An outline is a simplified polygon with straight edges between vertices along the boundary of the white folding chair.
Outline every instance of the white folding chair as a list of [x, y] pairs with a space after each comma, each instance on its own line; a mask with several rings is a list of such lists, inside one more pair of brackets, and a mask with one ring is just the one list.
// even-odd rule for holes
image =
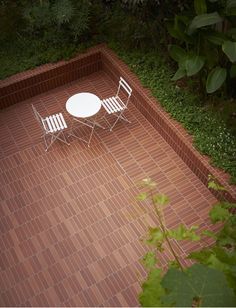
[[[43, 136], [46, 148], [45, 150], [46, 152], [56, 139], [57, 139], [69, 145], [64, 134], [64, 130], [68, 127], [62, 114], [63, 113], [54, 114], [43, 118], [36, 109], [34, 105], [32, 103], [32, 108], [36, 119], [39, 123], [41, 128], [43, 131]], [[62, 135], [63, 139], [59, 137]], [[48, 142], [48, 137], [50, 137]]]
[[[123, 120], [128, 122], [131, 123], [123, 114], [126, 109], [129, 102], [132, 91], [132, 89], [126, 81], [121, 77], [120, 78], [118, 88], [116, 95], [102, 100], [102, 105], [108, 114], [109, 115], [111, 114], [116, 116], [117, 117], [115, 121], [110, 127], [110, 131], [113, 131], [112, 130], [119, 119], [123, 119]], [[109, 121], [107, 120], [105, 115], [104, 119], [108, 122], [107, 123], [110, 125]], [[122, 94], [122, 98], [121, 97]]]

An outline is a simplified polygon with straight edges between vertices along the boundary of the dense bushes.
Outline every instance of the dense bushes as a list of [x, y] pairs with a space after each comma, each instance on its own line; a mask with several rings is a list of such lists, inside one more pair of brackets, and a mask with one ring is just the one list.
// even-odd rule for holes
[[72, 56], [87, 44], [90, 40], [90, 1], [86, 0], [82, 0], [78, 1], [74, 0], [51, 0], [37, 1], [21, 0], [16, 2], [11, 0], [5, 0], [0, 3], [0, 24], [1, 28], [0, 37], [0, 43], [2, 47], [0, 53], [0, 61], [1, 65], [0, 74], [0, 80], [10, 75], [36, 66], [45, 63], [58, 61], [63, 58], [66, 59]]

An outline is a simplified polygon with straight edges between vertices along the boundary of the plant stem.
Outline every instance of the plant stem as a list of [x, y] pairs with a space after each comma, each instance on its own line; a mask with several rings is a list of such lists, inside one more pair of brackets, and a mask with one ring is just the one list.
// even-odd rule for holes
[[153, 192], [151, 189], [151, 193], [153, 205], [159, 221], [164, 237], [169, 247], [172, 254], [179, 266], [182, 271], [184, 271], [184, 269], [178, 258], [178, 257], [175, 252], [170, 241], [168, 236], [167, 229], [164, 223], [163, 224], [162, 216], [158, 208], [154, 202], [153, 201]]

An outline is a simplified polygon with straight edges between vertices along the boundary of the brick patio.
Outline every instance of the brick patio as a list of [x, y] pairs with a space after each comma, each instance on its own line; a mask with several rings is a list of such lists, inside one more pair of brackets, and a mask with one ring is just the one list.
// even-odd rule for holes
[[[0, 306], [138, 306], [137, 296], [140, 291], [140, 282], [146, 273], [139, 260], [148, 249], [139, 241], [150, 225], [154, 227], [157, 222], [150, 206], [138, 204], [134, 199], [138, 192], [137, 182], [148, 176], [157, 181], [159, 190], [170, 197], [171, 203], [165, 210], [168, 227], [176, 227], [180, 222], [189, 226], [196, 224], [203, 228], [209, 227], [208, 211], [217, 200], [206, 187], [208, 173], [215, 175], [228, 190], [226, 193], [213, 193], [218, 197], [233, 200], [236, 196], [236, 188], [228, 185], [228, 175], [221, 171], [210, 166], [208, 158], [199, 154], [192, 146], [192, 139], [180, 125], [172, 119], [160, 107], [147, 89], [142, 88], [138, 79], [116, 55], [103, 44], [67, 62], [44, 65], [34, 70], [18, 74], [0, 82], [0, 108], [4, 108], [0, 114], [0, 142], [1, 186], [0, 190], [1, 206], [0, 236], [2, 250], [0, 256], [1, 273], [0, 280], [1, 291]], [[65, 109], [65, 102], [73, 94], [84, 91], [92, 92], [103, 98], [112, 95], [116, 89], [116, 81], [121, 74], [129, 81], [133, 89], [132, 101], [127, 114], [133, 124], [119, 123], [113, 132], [97, 128], [90, 148], [80, 141], [72, 138], [70, 147], [59, 142], [54, 144], [48, 153], [45, 152], [39, 127], [33, 117], [31, 103], [35, 105], [43, 115], [62, 111], [69, 124], [71, 119]], [[208, 243], [196, 243], [183, 242], [174, 244], [177, 252], [183, 260], [190, 251]], [[170, 253], [167, 251], [159, 257], [163, 268], [170, 257]]]
[[[194, 174], [131, 102], [127, 115], [132, 123], [119, 122], [113, 132], [97, 128], [89, 149], [82, 141], [72, 138], [70, 147], [57, 141], [49, 151], [45, 152], [38, 125], [33, 116], [30, 104], [34, 103], [43, 115], [55, 112], [62, 111], [68, 123], [70, 119], [65, 109], [65, 102], [71, 95], [83, 91], [93, 92], [102, 98], [113, 94], [117, 86], [106, 72], [100, 71], [1, 110], [0, 117], [1, 168], [0, 209], [1, 250], [0, 261], [1, 268], [0, 283], [0, 306], [138, 306], [137, 296], [140, 291], [140, 281], [146, 274], [139, 260], [148, 249], [139, 240], [146, 233], [148, 226], [157, 224], [151, 208], [135, 202], [134, 198], [138, 191], [136, 183], [148, 175], [157, 181], [159, 190], [169, 196], [171, 201], [165, 210], [168, 227], [174, 227], [181, 223], [188, 225], [196, 224], [204, 228], [209, 226], [208, 211], [216, 200], [195, 174]], [[202, 245], [186, 242], [174, 244], [180, 257], [185, 257], [191, 250]], [[165, 265], [170, 256], [168, 251], [160, 256], [161, 264]]]

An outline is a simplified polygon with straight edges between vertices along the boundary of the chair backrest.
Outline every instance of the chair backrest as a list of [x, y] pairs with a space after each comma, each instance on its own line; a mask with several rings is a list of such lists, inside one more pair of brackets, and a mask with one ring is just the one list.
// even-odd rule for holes
[[120, 78], [117, 92], [116, 97], [118, 97], [122, 100], [120, 96], [119, 96], [121, 91], [122, 91], [126, 93], [127, 97], [126, 105], [128, 104], [130, 97], [132, 93], [132, 89], [126, 81], [121, 77]]
[[44, 131], [47, 130], [44, 124], [44, 119], [39, 113], [36, 109], [34, 105], [32, 103], [32, 107], [34, 115], [36, 119], [39, 123], [43, 131], [44, 129]]

